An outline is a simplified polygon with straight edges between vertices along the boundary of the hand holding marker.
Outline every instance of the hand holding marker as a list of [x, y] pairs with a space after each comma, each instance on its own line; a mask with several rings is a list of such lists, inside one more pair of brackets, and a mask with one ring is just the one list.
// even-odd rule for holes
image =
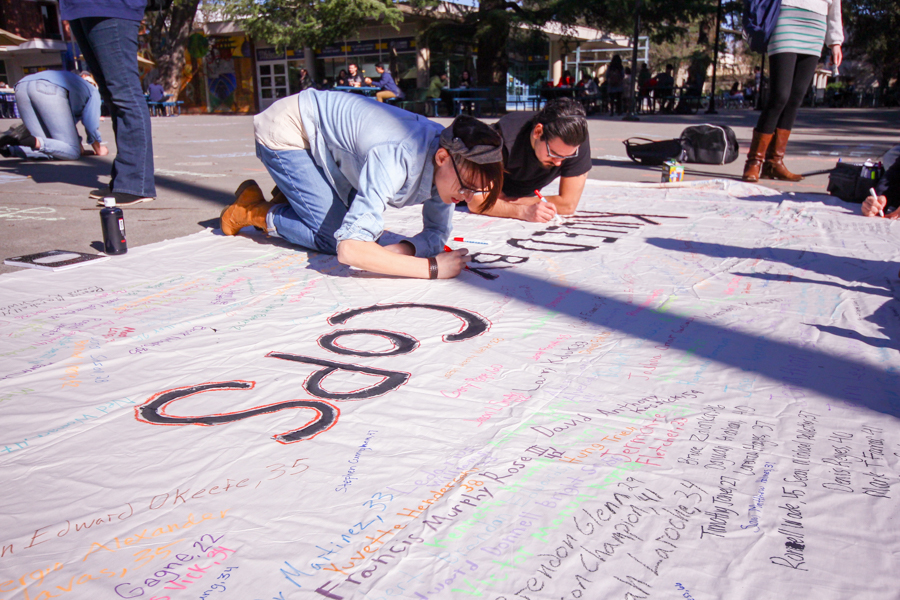
[[[550, 224], [557, 225], [561, 224], [561, 219], [558, 214], [554, 214], [553, 218], [550, 220]], [[534, 192], [541, 202], [550, 204], [546, 199], [540, 192], [537, 188]]]
[[[444, 252], [451, 252], [454, 250], [445, 244], [444, 247]], [[465, 270], [470, 270], [469, 266], [465, 264]], [[461, 238], [454, 238], [454, 241], [463, 239]]]
[[[871, 196], [875, 198], [875, 201], [877, 205], [877, 200], [878, 196], [874, 188], [870, 188], [869, 192]], [[884, 213], [883, 209], [879, 209], [878, 214], [879, 217], [884, 217]]]
[[[489, 242], [485, 241], [476, 240], [460, 237], [453, 237], [452, 241], [470, 244], [489, 245]], [[444, 244], [444, 252], [453, 252], [452, 248]], [[465, 267], [466, 270], [471, 270], [467, 264]]]

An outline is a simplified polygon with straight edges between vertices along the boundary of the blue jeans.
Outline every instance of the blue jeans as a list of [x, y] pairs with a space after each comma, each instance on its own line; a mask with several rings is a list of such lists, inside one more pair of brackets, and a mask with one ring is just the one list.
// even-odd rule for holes
[[22, 119], [29, 132], [40, 141], [40, 150], [36, 151], [24, 146], [13, 146], [9, 148], [12, 154], [21, 158], [36, 159], [78, 160], [81, 155], [81, 139], [78, 134], [69, 103], [67, 89], [46, 81], [35, 80], [22, 83], [16, 88], [16, 99]]
[[257, 155], [290, 203], [277, 205], [268, 213], [267, 222], [279, 236], [294, 244], [328, 254], [336, 254], [337, 242], [333, 234], [341, 225], [348, 209], [328, 181], [323, 170], [317, 166], [308, 150], [273, 150], [256, 143]]
[[146, 197], [155, 197], [154, 172], [150, 116], [140, 82], [137, 59], [139, 22], [114, 18], [90, 17], [70, 20], [70, 27], [88, 65], [98, 84], [101, 96], [109, 108], [116, 141], [117, 150], [111, 173], [110, 188], [114, 191]]

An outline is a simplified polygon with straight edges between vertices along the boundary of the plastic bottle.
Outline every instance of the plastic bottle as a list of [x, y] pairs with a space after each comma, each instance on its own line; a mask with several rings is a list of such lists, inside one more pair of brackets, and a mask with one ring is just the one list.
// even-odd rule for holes
[[123, 211], [116, 206], [115, 198], [111, 197], [107, 197], [103, 199], [104, 207], [100, 212], [104, 243], [104, 250], [106, 254], [111, 255], [125, 254], [127, 249]]

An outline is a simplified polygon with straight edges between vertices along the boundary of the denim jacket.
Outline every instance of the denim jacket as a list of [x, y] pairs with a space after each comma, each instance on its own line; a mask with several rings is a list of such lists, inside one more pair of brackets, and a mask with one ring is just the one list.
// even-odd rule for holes
[[334, 237], [340, 242], [345, 239], [376, 241], [384, 231], [383, 213], [388, 205], [397, 208], [422, 204], [423, 231], [409, 239], [416, 249], [416, 256], [427, 257], [440, 253], [452, 230], [453, 205], [448, 205], [441, 200], [433, 183], [434, 173], [433, 158], [439, 146], [439, 136], [443, 127], [420, 116], [355, 94], [309, 89], [298, 94], [300, 114], [312, 156], [349, 210]]

